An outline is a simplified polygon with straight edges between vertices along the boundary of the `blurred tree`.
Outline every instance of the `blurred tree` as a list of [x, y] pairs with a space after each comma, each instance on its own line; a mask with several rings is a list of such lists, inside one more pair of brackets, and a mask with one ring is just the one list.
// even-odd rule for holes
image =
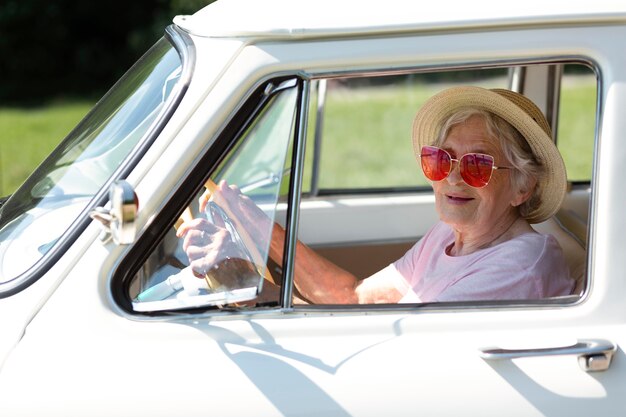
[[100, 97], [162, 34], [165, 28], [176, 14], [191, 14], [214, 0], [110, 0], [106, 2], [78, 2], [74, 0], [2, 0], [0, 7], [0, 104], [36, 102], [58, 96]]

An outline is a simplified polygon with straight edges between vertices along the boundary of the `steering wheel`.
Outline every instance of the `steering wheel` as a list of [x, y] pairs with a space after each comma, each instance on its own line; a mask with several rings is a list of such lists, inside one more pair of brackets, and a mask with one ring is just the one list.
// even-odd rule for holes
[[[227, 204], [220, 205], [212, 200], [208, 200], [205, 210], [209, 221], [213, 222], [217, 215], [221, 219], [229, 232], [234, 242], [249, 259], [243, 260], [229, 260], [228, 265], [233, 272], [234, 276], [236, 271], [244, 275], [241, 276], [249, 276], [249, 271], [251, 266], [260, 275], [272, 284], [276, 284], [267, 267], [266, 259], [262, 256], [252, 238], [244, 227], [238, 221], [236, 217], [231, 214]], [[182, 223], [193, 219], [193, 214], [188, 207], [174, 225], [177, 230]], [[210, 179], [205, 183], [206, 193], [208, 196], [213, 195], [217, 185]], [[220, 281], [207, 278], [207, 284], [212, 288], [219, 284], [214, 281]]]
[[258, 271], [253, 257], [233, 221], [219, 205], [213, 201], [209, 201], [205, 209], [205, 213], [209, 221], [215, 224], [218, 217], [229, 232], [232, 241], [244, 256], [244, 258], [232, 258], [228, 257], [208, 271], [204, 277], [210, 289], [216, 290], [225, 288], [230, 290], [235, 289], [252, 287], [258, 285], [261, 275]]

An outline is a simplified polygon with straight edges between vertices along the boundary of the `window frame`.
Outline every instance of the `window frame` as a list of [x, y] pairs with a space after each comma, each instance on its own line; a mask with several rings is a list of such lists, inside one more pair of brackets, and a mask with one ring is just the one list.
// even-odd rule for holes
[[[215, 168], [217, 168], [253, 122], [271, 100], [275, 94], [290, 86], [282, 88], [282, 83], [291, 80], [295, 80], [294, 88], [298, 89], [296, 101], [297, 110], [296, 121], [296, 133], [298, 129], [298, 121], [302, 107], [303, 80], [294, 75], [284, 75], [268, 78], [258, 84], [245, 101], [220, 131], [215, 140], [181, 182], [185, 184], [174, 191], [168, 201], [147, 228], [126, 253], [113, 272], [110, 282], [110, 293], [121, 309], [132, 316], [184, 315], [197, 312], [226, 313], [233, 310], [229, 308], [221, 309], [215, 306], [204, 306], [173, 311], [169, 310], [156, 312], [152, 311], [140, 312], [134, 310], [129, 295], [130, 286], [134, 276], [168, 232], [174, 225], [184, 209], [193, 203], [195, 197], [202, 188]], [[255, 310], [271, 310], [284, 307], [280, 304], [275, 307], [256, 307]], [[284, 270], [290, 257], [284, 256], [282, 265]], [[294, 154], [299, 145], [294, 137]], [[289, 185], [290, 191], [293, 187], [293, 175]], [[290, 221], [289, 214], [286, 221], [288, 225]]]
[[[382, 311], [405, 312], [410, 311], [431, 312], [456, 310], [495, 309], [537, 309], [555, 306], [570, 307], [576, 306], [586, 301], [593, 282], [591, 274], [592, 268], [592, 237], [595, 175], [596, 176], [595, 162], [597, 158], [598, 132], [602, 115], [600, 103], [601, 103], [602, 79], [599, 65], [590, 58], [578, 56], [574, 57], [564, 56], [538, 61], [528, 57], [518, 59], [501, 61], [494, 63], [489, 62], [454, 65], [443, 67], [415, 67], [407, 69], [383, 70], [368, 69], [327, 73], [308, 73], [310, 81], [324, 79], [397, 75], [412, 73], [427, 73], [443, 71], [461, 71], [497, 67], [510, 68], [547, 64], [554, 65], [576, 64], [588, 67], [597, 75], [596, 91], [595, 134], [593, 139], [592, 174], [589, 181], [574, 183], [572, 189], [591, 189], [589, 196], [589, 218], [587, 224], [586, 257], [586, 268], [583, 293], [540, 300], [495, 300], [427, 303], [343, 305], [294, 305], [295, 310], [305, 312], [355, 312]], [[362, 196], [393, 193], [409, 193], [432, 194], [431, 187], [381, 188], [352, 190], [348, 189], [335, 189], [331, 190], [319, 189], [319, 179], [312, 179], [311, 193], [307, 193], [305, 197], [352, 196]], [[554, 130], [553, 139], [556, 145], [556, 126], [551, 123], [558, 122], [559, 112], [558, 102], [560, 98], [560, 89], [552, 90], [553, 99], [557, 102], [556, 107], [551, 108], [549, 119]], [[316, 119], [316, 132], [311, 136], [317, 141], [312, 148], [319, 158], [320, 138], [318, 131], [318, 123]], [[319, 160], [313, 162], [313, 174], [319, 174]], [[319, 119], [320, 111], [318, 103], [317, 115]], [[514, 81], [509, 79], [509, 89]]]
[[[589, 66], [599, 74], [598, 66], [588, 59], [564, 57], [552, 60], [537, 62], [529, 58], [495, 62], [478, 62], [447, 67], [413, 67], [404, 69], [356, 70], [338, 72], [300, 72], [272, 74], [265, 77], [223, 129], [210, 149], [199, 161], [184, 181], [193, 187], [181, 187], [173, 193], [172, 197], [155, 219], [145, 234], [151, 238], [140, 238], [127, 254], [114, 273], [111, 282], [111, 292], [121, 308], [132, 315], [154, 316], [167, 315], [182, 315], [204, 313], [219, 315], [273, 313], [284, 311], [310, 312], [314, 313], [333, 312], [365, 313], [373, 311], [402, 312], [442, 312], [476, 310], [533, 310], [556, 306], [566, 307], [575, 306], [586, 300], [591, 283], [591, 249], [587, 249], [586, 291], [582, 296], [574, 295], [541, 300], [499, 300], [405, 304], [329, 305], [293, 305], [294, 286], [293, 275], [301, 199], [313, 197], [313, 193], [303, 193], [304, 155], [307, 145], [309, 107], [312, 103], [311, 84], [315, 80], [339, 77], [351, 77], [447, 71], [471, 70], [488, 67], [510, 67], [523, 65], [567, 63], [579, 63]], [[290, 78], [298, 79], [299, 92], [292, 169], [287, 199], [286, 235], [283, 262], [283, 283], [279, 306], [248, 309], [204, 307], [170, 312], [133, 312], [128, 296], [128, 284], [132, 275], [127, 271], [134, 271], [145, 259], [154, 246], [173, 225], [181, 211], [180, 207], [187, 207], [208, 176], [209, 170], [200, 167], [217, 166], [229, 148], [255, 115], [265, 88], [272, 81], [284, 80]], [[420, 187], [390, 191], [399, 192], [433, 193], [431, 188]], [[388, 189], [361, 190], [353, 194], [360, 195], [388, 193]], [[598, 127], [601, 114], [598, 109], [596, 116], [596, 141], [594, 145], [594, 161], [596, 154]], [[322, 191], [315, 195], [322, 197], [341, 193], [326, 193]], [[598, 76], [597, 92], [599, 96], [601, 89], [601, 77]], [[593, 206], [593, 191], [590, 197], [590, 206]], [[591, 242], [589, 230], [587, 245]], [[593, 223], [590, 215], [589, 229]], [[243, 118], [247, 122], [237, 122]]]

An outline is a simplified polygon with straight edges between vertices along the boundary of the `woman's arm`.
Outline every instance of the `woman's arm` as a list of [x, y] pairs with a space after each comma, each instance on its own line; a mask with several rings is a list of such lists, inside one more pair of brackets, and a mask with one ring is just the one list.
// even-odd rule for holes
[[[363, 280], [359, 280], [352, 274], [319, 255], [308, 246], [298, 241], [296, 246], [295, 279], [295, 285], [301, 295], [315, 304], [360, 304], [383, 303], [397, 303], [403, 295], [394, 283], [389, 270], [385, 269]], [[285, 232], [278, 224], [274, 224], [270, 248], [270, 255], [275, 262], [282, 264], [282, 254], [284, 246]]]
[[[294, 271], [295, 279], [295, 285], [301, 295], [313, 303], [320, 304], [345, 304], [397, 302], [402, 296], [385, 274], [379, 273], [360, 281], [352, 274], [319, 255], [308, 246], [298, 241], [296, 247], [296, 254]], [[282, 265], [285, 240], [285, 230], [276, 223], [270, 224], [271, 220], [265, 214], [251, 199], [241, 193], [236, 186], [230, 186], [222, 180], [214, 189], [211, 196], [215, 202], [223, 208], [233, 219], [239, 227], [245, 229], [249, 234], [257, 247], [264, 247], [270, 239], [269, 255], [277, 264]], [[200, 209], [205, 210], [206, 198], [200, 200]]]
[[[351, 304], [358, 303], [358, 298], [355, 291], [358, 281], [356, 277], [318, 254], [309, 247], [297, 240], [294, 275], [296, 287], [303, 297], [316, 304]], [[270, 257], [280, 265], [283, 261], [282, 257], [285, 239], [285, 230], [275, 222], [272, 233], [270, 248]]]

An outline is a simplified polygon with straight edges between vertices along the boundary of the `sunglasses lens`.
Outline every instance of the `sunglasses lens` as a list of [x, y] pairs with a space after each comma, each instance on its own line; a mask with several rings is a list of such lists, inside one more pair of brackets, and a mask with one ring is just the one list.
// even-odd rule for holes
[[450, 155], [446, 152], [436, 147], [428, 146], [423, 146], [420, 155], [422, 170], [427, 178], [432, 181], [439, 181], [447, 177], [451, 168], [451, 162]]
[[490, 155], [480, 154], [465, 154], [460, 161], [460, 174], [464, 181], [470, 186], [479, 188], [487, 185], [493, 172], [494, 160]]

